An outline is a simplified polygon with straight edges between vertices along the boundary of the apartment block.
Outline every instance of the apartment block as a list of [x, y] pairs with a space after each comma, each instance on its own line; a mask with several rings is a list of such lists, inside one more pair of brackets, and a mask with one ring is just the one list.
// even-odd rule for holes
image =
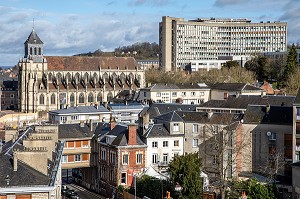
[[159, 59], [160, 61], [159, 66], [165, 71], [183, 70], [193, 60], [216, 60], [220, 56], [249, 56], [255, 53], [278, 52], [285, 52], [287, 48], [287, 22], [272, 21], [254, 23], [247, 19], [219, 19], [215, 18], [205, 19], [198, 19], [186, 21], [182, 18], [176, 18], [167, 16], [163, 16], [159, 26], [159, 42], [160, 50]]

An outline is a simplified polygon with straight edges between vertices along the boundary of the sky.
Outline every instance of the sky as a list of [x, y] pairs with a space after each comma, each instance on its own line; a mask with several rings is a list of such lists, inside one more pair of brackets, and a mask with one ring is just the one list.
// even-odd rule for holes
[[58, 0], [45, 1], [37, 0], [0, 0], [0, 66], [13, 66], [17, 64], [19, 59], [24, 56], [24, 43], [28, 37], [33, 28], [44, 43], [44, 55], [62, 55], [66, 56], [98, 50], [107, 51], [113, 51], [116, 47], [131, 45], [137, 42], [154, 42], [158, 43], [158, 26], [163, 16], [183, 18], [187, 20], [199, 18], [247, 18], [254, 22], [265, 21], [283, 21], [288, 22], [288, 43], [300, 43], [300, 0]]

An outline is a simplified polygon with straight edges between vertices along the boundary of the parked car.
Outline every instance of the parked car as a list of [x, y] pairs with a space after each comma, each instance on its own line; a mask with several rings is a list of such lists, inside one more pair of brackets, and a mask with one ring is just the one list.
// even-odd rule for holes
[[79, 199], [79, 197], [77, 193], [75, 192], [74, 191], [71, 195], [71, 199]]
[[69, 198], [71, 198], [71, 196], [75, 193], [74, 190], [68, 189], [66, 192], [65, 196]]
[[65, 196], [67, 192], [69, 189], [66, 185], [63, 185], [61, 188], [61, 194]]

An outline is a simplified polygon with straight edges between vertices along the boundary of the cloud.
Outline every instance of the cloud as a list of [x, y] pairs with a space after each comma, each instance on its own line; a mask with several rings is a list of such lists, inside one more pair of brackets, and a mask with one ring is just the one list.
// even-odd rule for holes
[[165, 6], [170, 4], [171, 3], [170, 0], [133, 0], [129, 2], [128, 5], [133, 6], [139, 6], [148, 4], [154, 6]]
[[223, 7], [233, 5], [241, 4], [246, 2], [246, 0], [216, 0], [214, 4], [214, 6], [221, 7]]
[[300, 43], [299, 33], [300, 31], [300, 20], [299, 22], [300, 14], [300, 7], [292, 9], [287, 9], [282, 15], [279, 19], [280, 20], [289, 22], [288, 23], [288, 41], [291, 43]]

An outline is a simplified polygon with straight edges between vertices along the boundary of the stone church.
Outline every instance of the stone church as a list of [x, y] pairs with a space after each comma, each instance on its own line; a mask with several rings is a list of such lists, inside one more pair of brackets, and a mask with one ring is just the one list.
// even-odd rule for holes
[[25, 52], [24, 58], [21, 58], [18, 63], [19, 73], [19, 107], [20, 111], [25, 113], [47, 111], [73, 106], [98, 105], [108, 102], [122, 91], [136, 91], [143, 87], [145, 83], [145, 74], [143, 70], [139, 69], [137, 63], [133, 57], [97, 57], [75, 56], [44, 56], [44, 50], [42, 41], [33, 29], [25, 43], [24, 42]]

